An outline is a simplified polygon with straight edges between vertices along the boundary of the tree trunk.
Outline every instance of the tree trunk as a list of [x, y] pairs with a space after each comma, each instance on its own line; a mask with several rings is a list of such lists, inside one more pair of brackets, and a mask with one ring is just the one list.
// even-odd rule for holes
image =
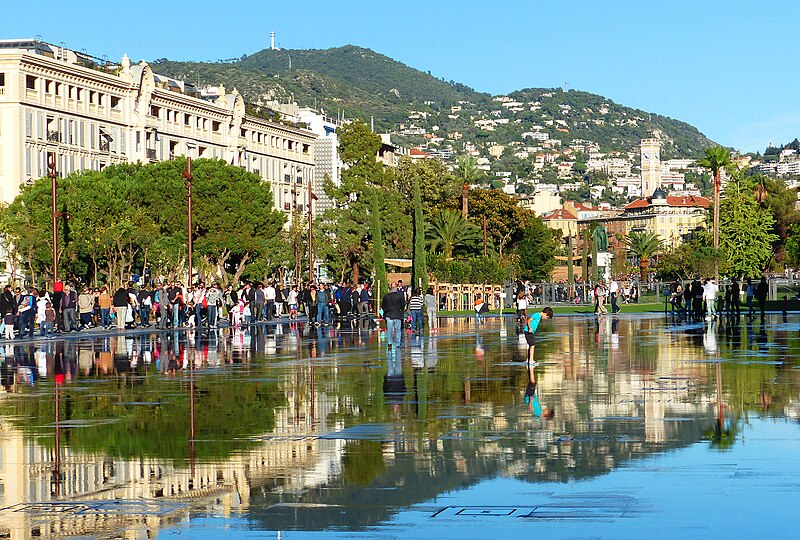
[[[714, 207], [713, 218], [713, 246], [716, 251], [719, 247], [719, 235], [720, 213], [719, 205], [720, 203], [721, 173], [719, 170], [715, 172], [714, 181], [714, 198], [713, 203]], [[719, 263], [716, 257], [714, 266], [715, 270], [715, 279], [718, 284], [719, 282]]]
[[649, 259], [645, 258], [640, 258], [640, 281], [643, 285], [647, 280], [647, 276], [649, 264]]

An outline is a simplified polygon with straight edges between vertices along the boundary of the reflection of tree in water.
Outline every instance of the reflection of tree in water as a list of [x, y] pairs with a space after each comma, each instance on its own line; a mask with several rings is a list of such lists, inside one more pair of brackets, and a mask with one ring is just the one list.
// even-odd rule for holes
[[[145, 456], [182, 461], [189, 458], [189, 407], [188, 382], [181, 378], [170, 379], [154, 374], [150, 377], [133, 377], [129, 375], [112, 378], [95, 387], [93, 394], [66, 386], [62, 389], [64, 406], [61, 421], [89, 421], [77, 428], [63, 428], [65, 444], [76, 451], [101, 452], [113, 457], [138, 457]], [[258, 443], [241, 439], [273, 430], [275, 425], [275, 409], [286, 404], [276, 382], [253, 381], [206, 375], [197, 378], [195, 385], [195, 430], [200, 441], [196, 446], [196, 457], [200, 459], [223, 458], [236, 451], [255, 447]], [[52, 447], [52, 431], [38, 426], [46, 426], [54, 422], [53, 405], [47, 398], [37, 398], [9, 400], [0, 407], [1, 414], [26, 419], [19, 424], [22, 429], [41, 434], [40, 443]], [[107, 423], [90, 424], [101, 420], [111, 420]]]

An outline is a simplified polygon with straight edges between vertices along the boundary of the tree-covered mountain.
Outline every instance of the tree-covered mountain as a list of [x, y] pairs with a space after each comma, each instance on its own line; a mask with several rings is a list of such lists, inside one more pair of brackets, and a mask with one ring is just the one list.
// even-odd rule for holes
[[335, 116], [340, 109], [347, 117], [361, 117], [369, 121], [373, 115], [378, 129], [389, 130], [406, 119], [410, 106], [427, 101], [448, 104], [463, 100], [479, 101], [489, 99], [489, 94], [481, 94], [461, 84], [443, 81], [371, 50], [349, 45], [325, 50], [280, 50], [266, 49], [232, 62], [177, 62], [164, 59], [156, 60], [152, 67], [159, 73], [198, 84], [225, 84], [228, 89], [234, 87], [250, 102], [273, 99], [284, 100], [294, 98], [302, 106], [316, 106], [324, 109], [329, 116]]
[[235, 86], [248, 102], [295, 99], [300, 105], [321, 108], [330, 116], [336, 116], [341, 112], [348, 117], [374, 118], [376, 129], [397, 134], [399, 141], [405, 144], [451, 145], [457, 150], [466, 143], [509, 145], [523, 143], [522, 134], [539, 128], [566, 145], [577, 139], [598, 143], [602, 151], [637, 152], [640, 139], [655, 131], [663, 138], [663, 157], [694, 157], [713, 143], [693, 126], [670, 118], [623, 106], [599, 95], [573, 90], [530, 88], [510, 93], [507, 97], [521, 105], [511, 108], [490, 96], [453, 81], [444, 81], [365, 48], [350, 45], [326, 50], [264, 50], [233, 61], [203, 62], [178, 62], [165, 59], [156, 60], [152, 66], [159, 73], [201, 85], [224, 84], [229, 89]]

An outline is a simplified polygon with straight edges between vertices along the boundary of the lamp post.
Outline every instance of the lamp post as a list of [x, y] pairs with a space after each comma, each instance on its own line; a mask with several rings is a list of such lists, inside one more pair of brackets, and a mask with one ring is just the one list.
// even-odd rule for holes
[[309, 268], [309, 281], [314, 281], [313, 246], [313, 233], [312, 229], [313, 223], [313, 200], [317, 200], [317, 196], [312, 192], [312, 182], [310, 178], [308, 180], [308, 246]]
[[187, 157], [186, 167], [182, 173], [183, 178], [188, 190], [188, 276], [187, 285], [191, 286], [192, 282], [193, 256], [193, 244], [192, 219], [193, 215], [192, 198], [192, 181], [193, 177], [192, 172], [192, 161], [191, 157]]
[[47, 152], [47, 158], [48, 174], [51, 180], [52, 188], [52, 237], [53, 259], [53, 282], [54, 286], [58, 279], [58, 255], [57, 242], [58, 238], [57, 229], [57, 221], [60, 214], [57, 210], [57, 182], [56, 157], [55, 152]]

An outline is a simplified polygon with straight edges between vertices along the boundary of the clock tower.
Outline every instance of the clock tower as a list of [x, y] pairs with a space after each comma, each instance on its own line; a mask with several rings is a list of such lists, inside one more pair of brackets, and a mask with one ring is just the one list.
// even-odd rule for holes
[[641, 188], [643, 197], [651, 196], [656, 189], [660, 187], [661, 181], [660, 142], [659, 138], [646, 138], [641, 140], [640, 148], [641, 164]]

